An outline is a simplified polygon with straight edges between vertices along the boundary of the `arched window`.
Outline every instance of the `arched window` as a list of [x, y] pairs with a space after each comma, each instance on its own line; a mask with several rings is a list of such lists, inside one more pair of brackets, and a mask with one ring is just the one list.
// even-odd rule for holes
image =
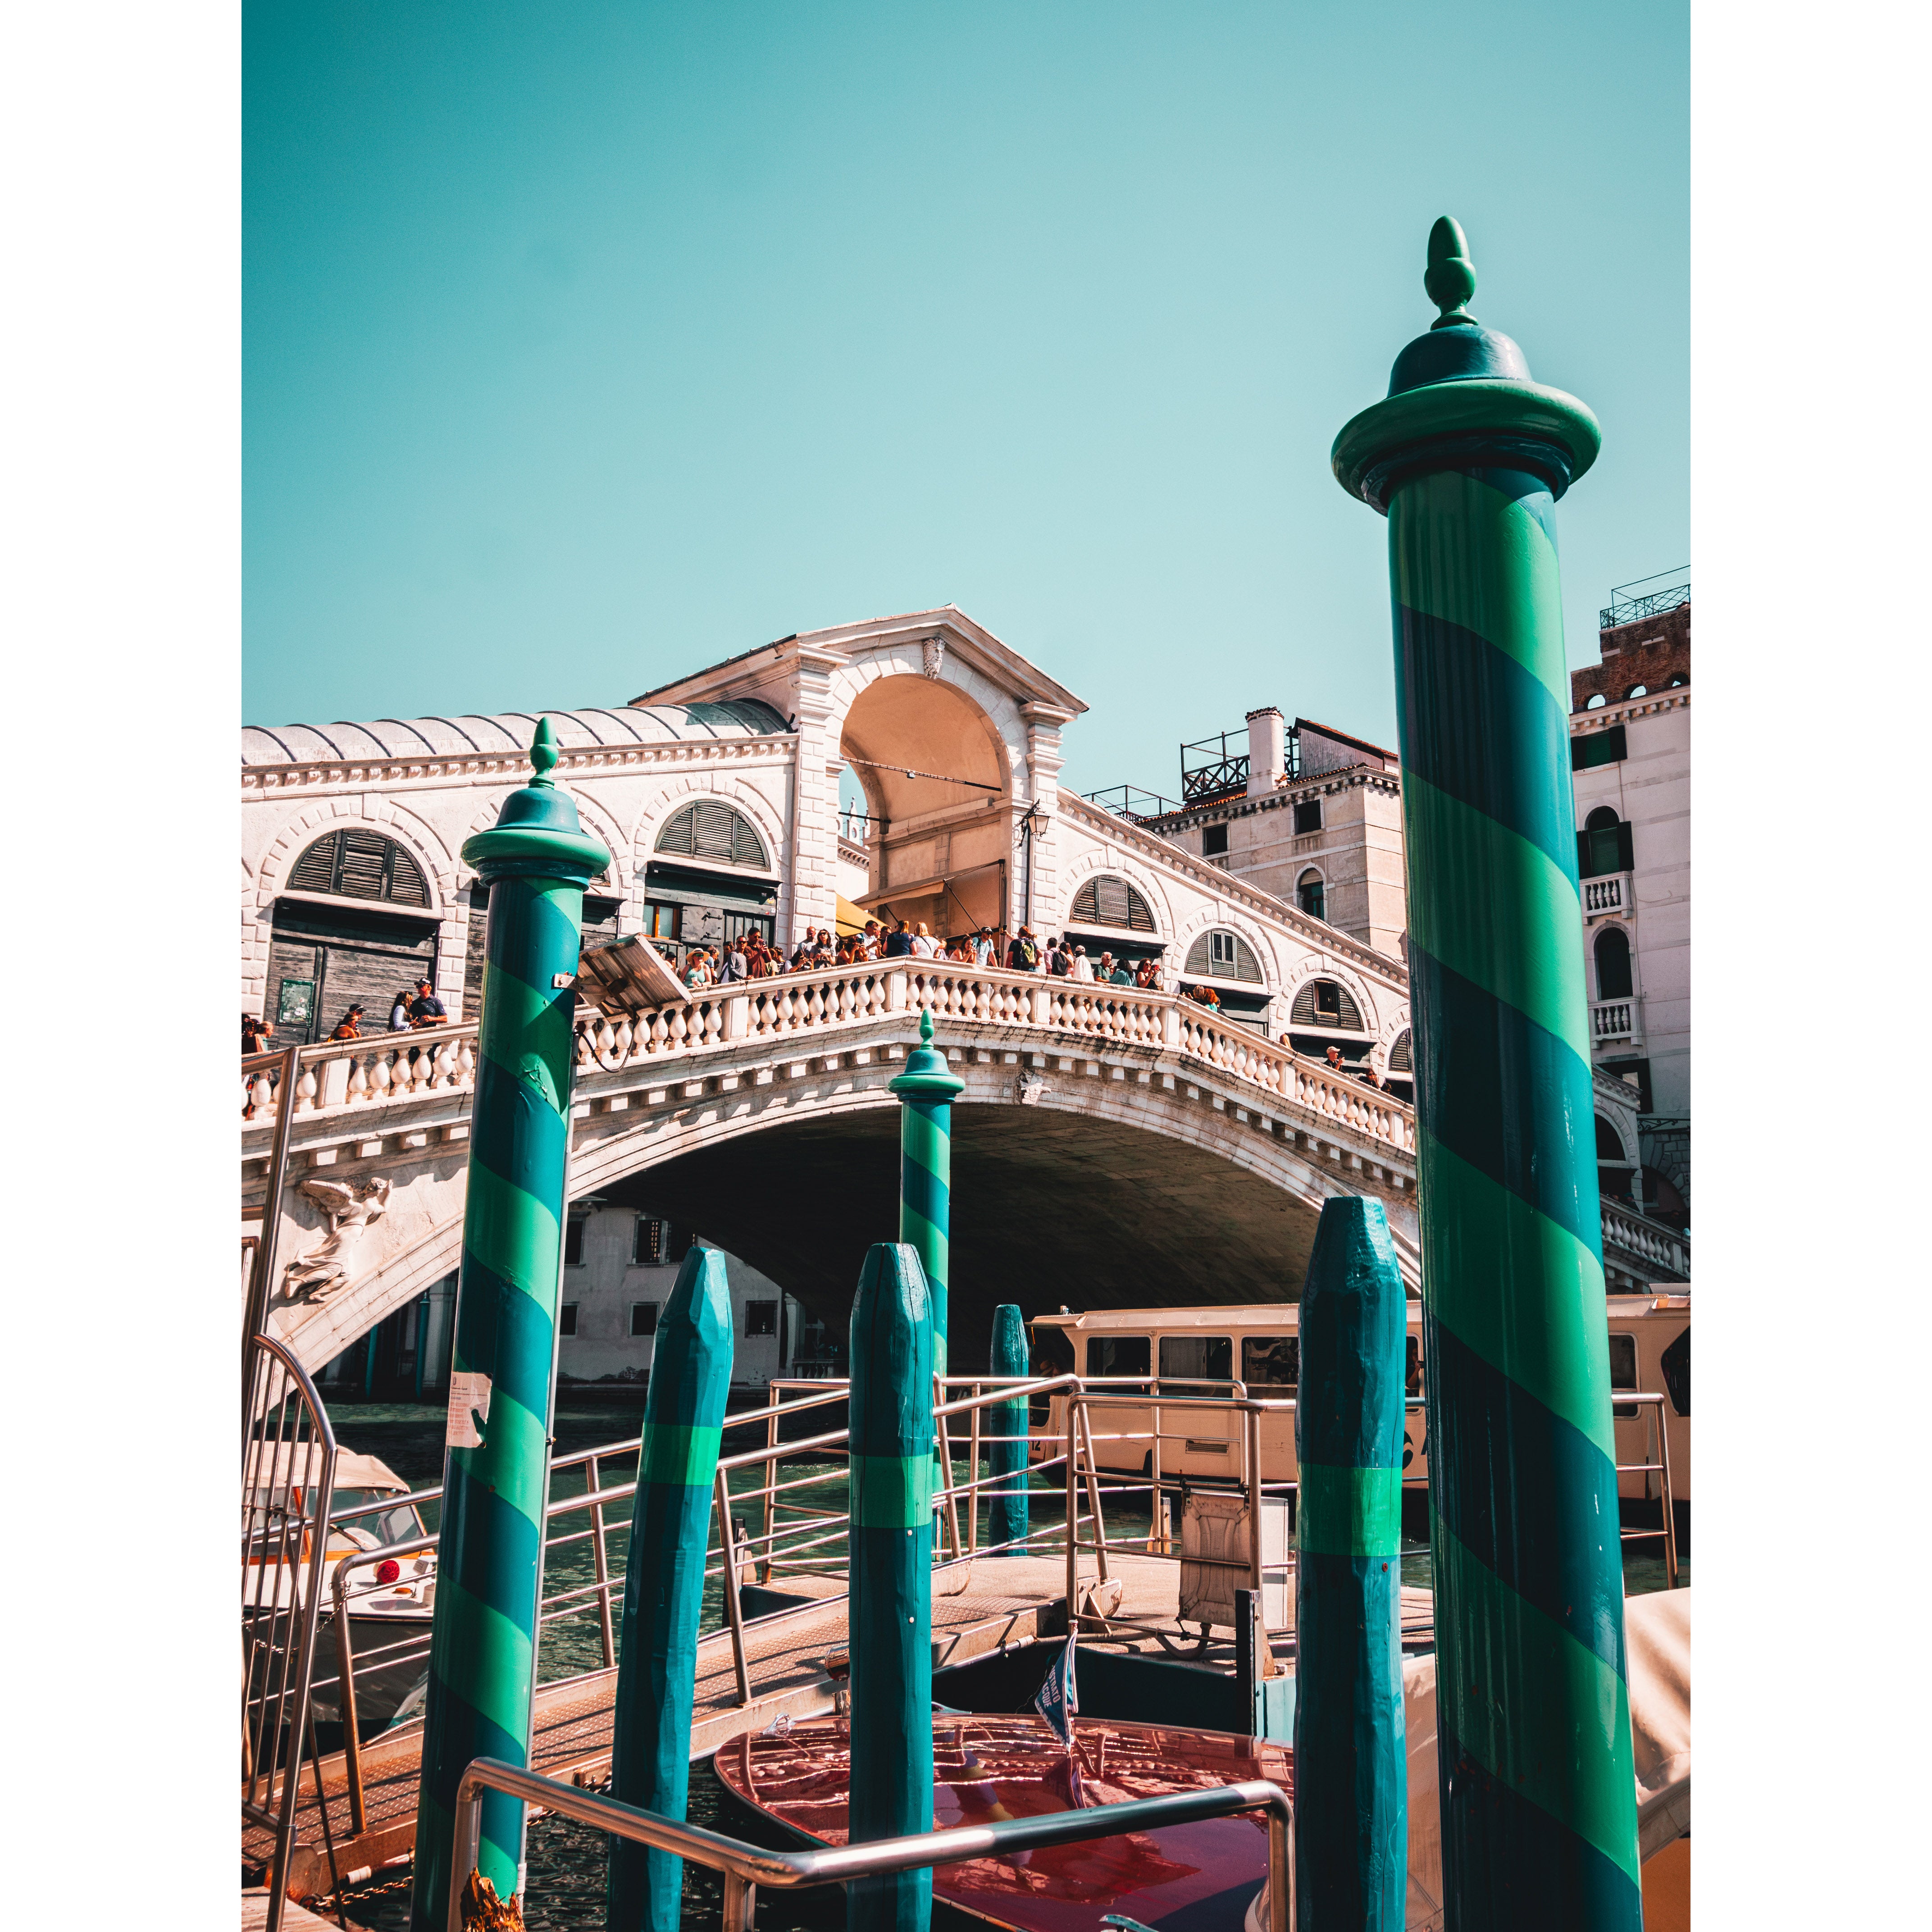
[[1628, 822], [1621, 821], [1615, 808], [1605, 805], [1592, 809], [1577, 835], [1580, 876], [1589, 878], [1632, 869], [1634, 863], [1630, 828]]
[[1291, 1026], [1327, 1028], [1358, 1032], [1364, 1030], [1360, 1010], [1347, 989], [1333, 980], [1317, 979], [1304, 986], [1296, 996], [1291, 1013]]
[[662, 854], [683, 856], [769, 871], [770, 862], [761, 840], [748, 821], [730, 806], [715, 800], [701, 800], [679, 811], [666, 824], [657, 838], [655, 850]]
[[1600, 1114], [1595, 1117], [1597, 1158], [1601, 1162], [1623, 1163], [1627, 1157], [1621, 1138], [1613, 1125]]
[[1648, 688], [1646, 684], [1640, 683], [1631, 687], [1624, 694], [1627, 700], [1639, 698], [1648, 694]]
[[1296, 890], [1297, 902], [1300, 910], [1312, 917], [1325, 920], [1325, 897], [1324, 881], [1320, 874], [1312, 868], [1304, 872], [1298, 881]]
[[1412, 1030], [1406, 1028], [1398, 1036], [1390, 1047], [1388, 1063], [1388, 1070], [1392, 1074], [1408, 1074], [1412, 1071]]
[[1249, 944], [1234, 932], [1224, 929], [1214, 929], [1198, 937], [1187, 954], [1184, 970], [1188, 975], [1214, 977], [1260, 984], [1264, 979], [1258, 958]]
[[1672, 676], [1669, 680], [1666, 688], [1675, 688], [1687, 686], [1689, 682], [1688, 676], [1680, 674]]
[[1604, 708], [1607, 704], [1606, 696], [1603, 692], [1597, 692], [1588, 698], [1582, 708], [1588, 710], [1591, 709]]
[[304, 850], [289, 877], [289, 890], [424, 908], [430, 904], [427, 881], [415, 857], [395, 842], [370, 831], [344, 828], [326, 836]]
[[1600, 1000], [1630, 998], [1634, 991], [1630, 948], [1628, 937], [1620, 924], [1607, 924], [1599, 932], [1594, 944], [1598, 985], [1598, 998]]
[[1073, 922], [1097, 925], [1150, 934], [1157, 928], [1145, 898], [1125, 880], [1115, 875], [1099, 874], [1085, 882], [1075, 895], [1071, 916]]

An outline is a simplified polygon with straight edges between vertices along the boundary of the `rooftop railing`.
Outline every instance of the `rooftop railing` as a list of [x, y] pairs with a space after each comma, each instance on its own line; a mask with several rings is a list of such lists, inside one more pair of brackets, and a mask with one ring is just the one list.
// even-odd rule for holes
[[1663, 614], [1690, 602], [1690, 586], [1687, 566], [1612, 588], [1612, 603], [1600, 612], [1600, 628], [1608, 629]]

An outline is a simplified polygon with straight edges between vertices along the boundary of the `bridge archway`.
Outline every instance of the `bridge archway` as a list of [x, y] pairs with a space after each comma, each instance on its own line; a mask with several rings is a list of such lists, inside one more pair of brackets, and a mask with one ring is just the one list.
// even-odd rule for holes
[[842, 718], [839, 753], [862, 789], [872, 826], [870, 887], [860, 902], [870, 913], [928, 925], [936, 934], [1006, 923], [1010, 900], [1010, 814], [1013, 797], [1013, 763], [998, 724], [970, 694], [945, 678], [897, 671], [872, 679], [853, 698]]
[[[1372, 1192], [1384, 1200], [1407, 1277], [1415, 1281], [1414, 1190], [1317, 1137], [1298, 1136], [1205, 1086], [1150, 1071], [1145, 1080], [1083, 1058], [1040, 1075], [988, 1052], [955, 1062], [968, 1084], [954, 1113], [952, 1354], [962, 1367], [984, 1364], [994, 1306], [1014, 1301], [1029, 1316], [1061, 1306], [1182, 1305], [1297, 1298], [1324, 1201], [1344, 1192]], [[886, 1085], [898, 1064], [882, 1055], [862, 1065], [795, 1066], [794, 1078], [704, 1096], [674, 1113], [596, 1113], [579, 1120], [571, 1192], [678, 1221], [746, 1260], [828, 1321], [844, 1321], [866, 1248], [896, 1237], [899, 1108]], [[394, 1186], [365, 1273], [338, 1298], [312, 1307], [277, 1298], [278, 1325], [309, 1364], [326, 1362], [390, 1312], [453, 1270], [460, 1261], [465, 1150], [459, 1142], [384, 1162]], [[312, 1240], [306, 1207], [283, 1238], [289, 1256]]]

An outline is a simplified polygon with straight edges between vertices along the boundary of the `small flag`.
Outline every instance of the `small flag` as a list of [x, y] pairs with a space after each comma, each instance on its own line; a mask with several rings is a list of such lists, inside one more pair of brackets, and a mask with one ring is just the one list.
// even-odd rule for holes
[[1073, 1743], [1073, 1720], [1078, 1711], [1075, 1666], [1077, 1631], [1070, 1631], [1062, 1653], [1050, 1670], [1034, 1701], [1034, 1706], [1070, 1753]]

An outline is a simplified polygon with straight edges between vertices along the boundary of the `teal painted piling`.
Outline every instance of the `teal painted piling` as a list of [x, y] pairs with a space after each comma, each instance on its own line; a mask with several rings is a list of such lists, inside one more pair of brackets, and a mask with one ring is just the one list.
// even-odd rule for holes
[[929, 1008], [921, 1014], [920, 1044], [908, 1054], [905, 1070], [890, 1083], [890, 1089], [902, 1102], [900, 1241], [914, 1246], [919, 1255], [930, 1297], [934, 1373], [946, 1374], [950, 1264], [950, 1104], [964, 1084], [948, 1069], [944, 1054], [932, 1048], [933, 1021]]
[[[864, 1264], [851, 1317], [850, 1356], [850, 1838], [854, 1844], [930, 1831], [933, 1820], [933, 1754], [931, 1707], [931, 1576], [934, 1472], [932, 1304], [917, 1251], [904, 1243], [874, 1244]], [[923, 1870], [852, 1881], [847, 1893], [850, 1932], [926, 1932], [931, 1916], [931, 1872]]]
[[[1029, 1529], [1029, 1504], [1027, 1495], [1028, 1406], [1024, 1397], [989, 1406], [984, 1428], [993, 1493], [989, 1518], [989, 1540], [995, 1555], [1023, 1555]], [[1001, 1304], [994, 1310], [991, 1371], [994, 1376], [1024, 1376], [1028, 1372], [1029, 1353], [1022, 1311], [1016, 1304]]]
[[[732, 1308], [724, 1255], [692, 1246], [655, 1334], [622, 1609], [613, 1753], [613, 1795], [621, 1801], [675, 1820], [686, 1818], [698, 1642], [713, 1493], [734, 1356]], [[672, 1854], [614, 1838], [608, 1874], [608, 1932], [676, 1932], [680, 1922], [682, 1860]]]
[[1297, 1932], [1402, 1932], [1407, 1883], [1406, 1757], [1400, 1640], [1400, 1514], [1406, 1325], [1406, 1296], [1381, 1202], [1346, 1196], [1324, 1203], [1299, 1306], [1300, 1368], [1294, 1423], [1298, 1464], [1294, 1725]]
[[[574, 804], [548, 776], [559, 755], [548, 719], [539, 722], [530, 755], [536, 776], [505, 801], [494, 827], [470, 838], [461, 854], [489, 887], [484, 987], [472, 1108], [435, 1603], [426, 1703], [411, 1911], [412, 1932], [444, 1932], [457, 1787], [465, 1767], [478, 1756], [526, 1764], [535, 1677], [574, 1054], [574, 991], [584, 886], [610, 862], [604, 847], [581, 832]], [[505, 1897], [520, 1890], [524, 1807], [502, 1794], [484, 1794], [477, 1870]]]
[[1444, 314], [1396, 359], [1388, 396], [1342, 428], [1332, 454], [1337, 481], [1388, 517], [1402, 784], [1414, 1050], [1445, 1901], [1449, 1930], [1563, 1926], [1582, 1932], [1638, 1932], [1641, 1910], [1592, 1086], [1554, 504], [1598, 453], [1596, 419], [1576, 398], [1534, 382], [1520, 349], [1467, 314], [1475, 281], [1462, 231], [1445, 217], [1430, 234], [1425, 286]]

